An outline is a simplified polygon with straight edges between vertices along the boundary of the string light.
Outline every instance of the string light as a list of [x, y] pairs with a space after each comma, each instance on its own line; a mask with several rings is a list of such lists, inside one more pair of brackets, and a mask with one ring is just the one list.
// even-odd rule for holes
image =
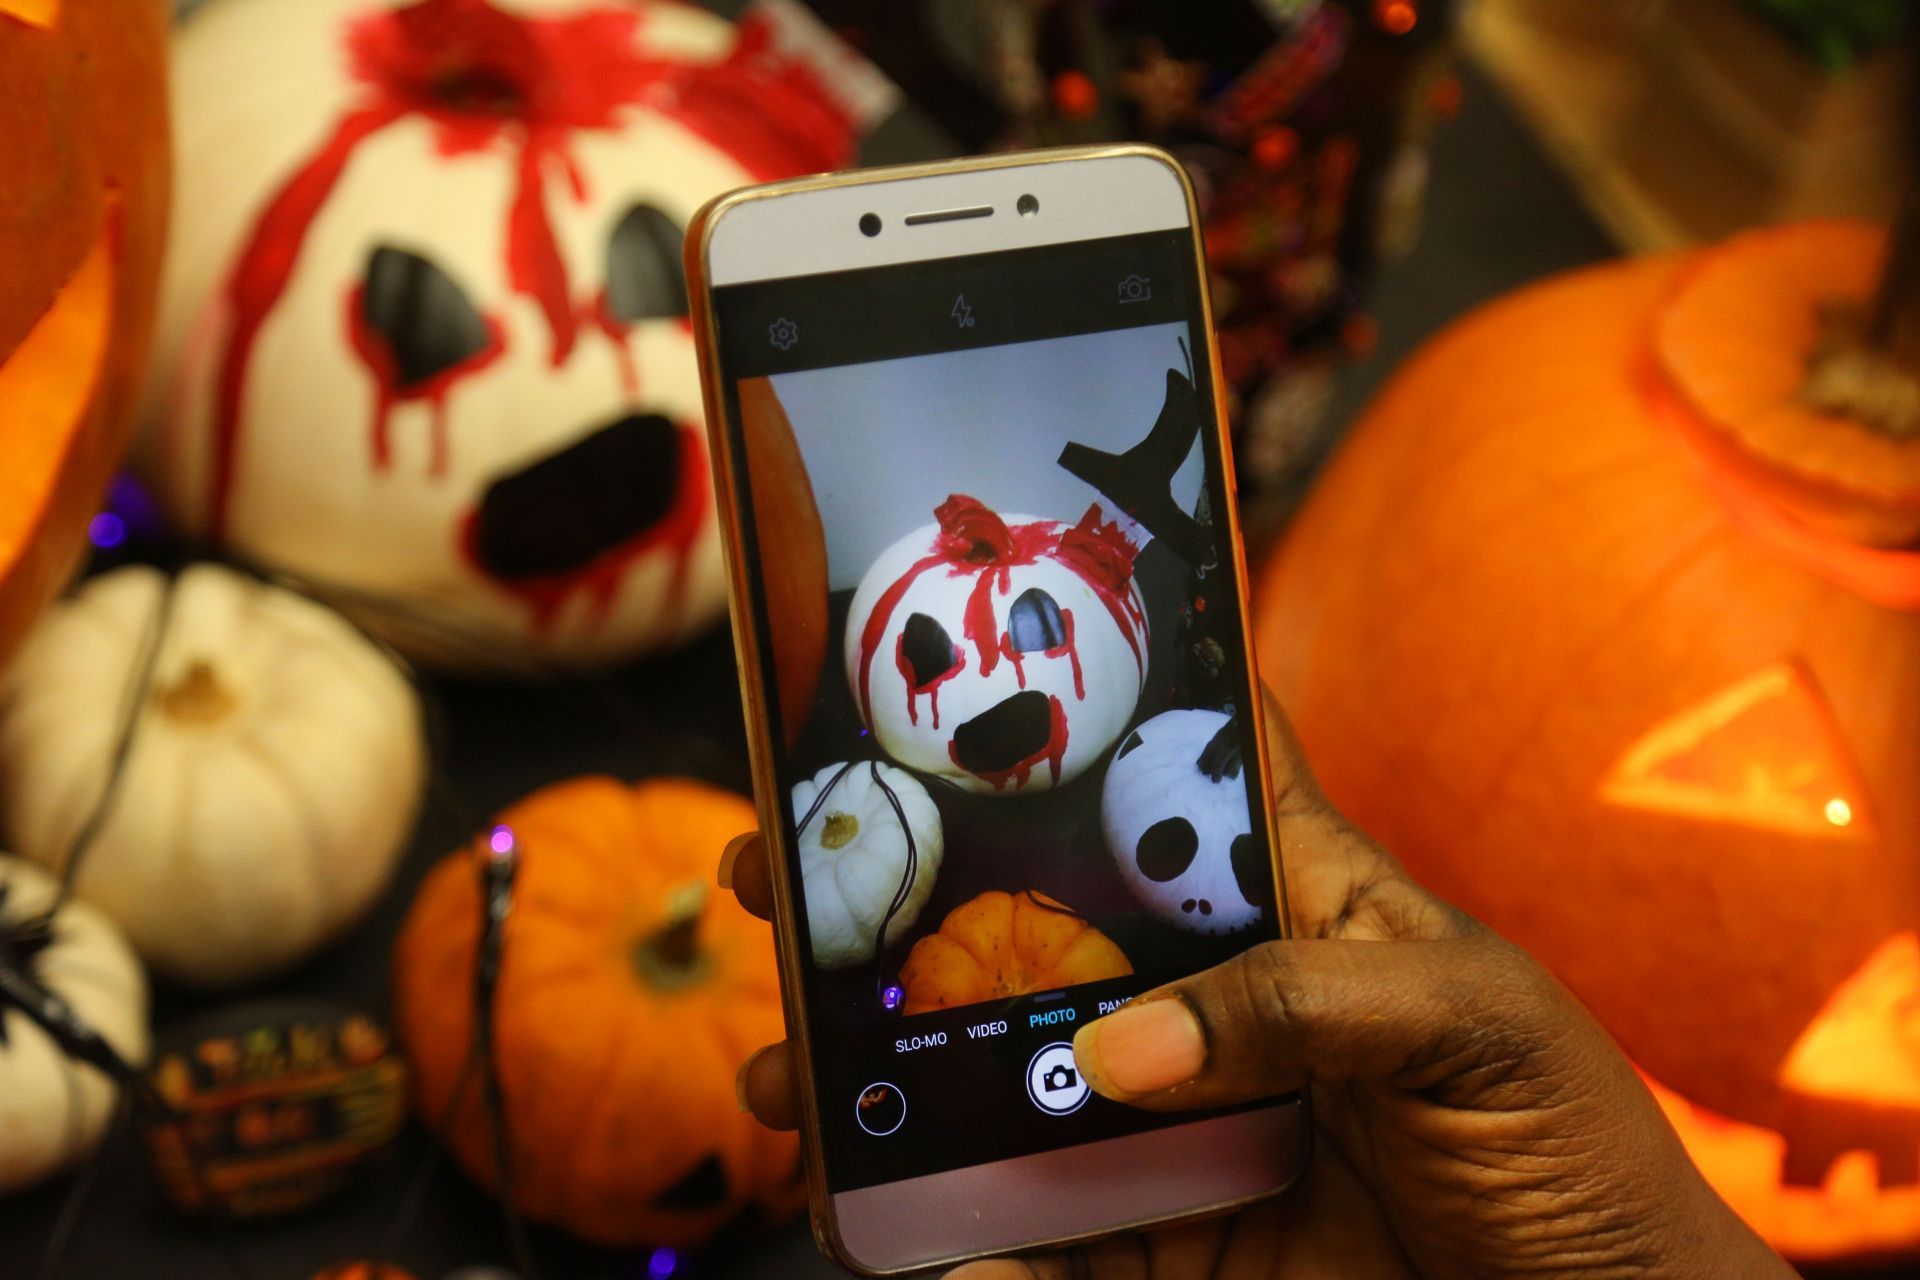
[[1418, 20], [1418, 10], [1412, 0], [1376, 0], [1374, 7], [1375, 22], [1381, 29], [1393, 35], [1405, 35], [1413, 29]]
[[646, 1273], [650, 1280], [666, 1280], [675, 1275], [679, 1268], [679, 1256], [673, 1248], [661, 1247], [655, 1249], [648, 1258]]

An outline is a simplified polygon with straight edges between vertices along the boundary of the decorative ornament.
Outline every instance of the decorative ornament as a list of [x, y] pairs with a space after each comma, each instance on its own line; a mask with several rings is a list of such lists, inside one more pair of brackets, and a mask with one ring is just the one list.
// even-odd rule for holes
[[0, 499], [0, 664], [11, 654], [43, 605], [64, 585], [87, 551], [87, 533], [123, 445], [145, 363], [167, 217], [168, 163], [165, 38], [170, 9], [164, 0], [130, 0], [112, 5], [5, 0], [0, 5], [0, 175], [0, 431], [6, 496]]
[[[784, 1034], [772, 935], [729, 896], [708, 893], [716, 849], [757, 822], [749, 801], [692, 781], [664, 779], [627, 786], [607, 778], [583, 778], [546, 788], [507, 810], [495, 835], [518, 859], [510, 899], [481, 889], [496, 854], [490, 838], [449, 856], [428, 874], [402, 928], [394, 959], [396, 1025], [413, 1072], [417, 1114], [446, 1140], [464, 1168], [481, 1183], [498, 1186], [496, 1133], [478, 1081], [477, 1052], [494, 1065], [513, 1203], [528, 1216], [606, 1246], [696, 1245], [749, 1204], [782, 1215], [804, 1204], [794, 1135], [772, 1132], [738, 1111], [730, 1082], [749, 1054]], [[499, 913], [494, 995], [476, 1026], [474, 996], [485, 907]]]
[[852, 158], [854, 125], [819, 76], [759, 17], [734, 26], [693, 6], [644, 0], [312, 0], [298, 5], [220, 0], [193, 16], [175, 49], [182, 210], [171, 255], [148, 463], [171, 512], [186, 530], [309, 582], [411, 653], [464, 669], [516, 671], [634, 659], [696, 634], [721, 616], [725, 593], [680, 257], [683, 226], [705, 198], [736, 185], [843, 166]]
[[166, 977], [200, 987], [230, 987], [284, 970], [351, 925], [380, 896], [411, 833], [423, 783], [425, 755], [418, 697], [395, 664], [341, 618], [309, 600], [213, 564], [198, 564], [171, 581], [154, 569], [133, 565], [96, 578], [48, 613], [0, 681], [0, 830], [14, 849], [64, 873], [71, 857], [74, 890], [115, 920], [147, 961]]
[[8, 970], [0, 989], [0, 1194], [10, 1193], [78, 1164], [101, 1143], [114, 1110], [117, 1085], [94, 1065], [74, 1059], [52, 1036], [10, 1003], [7, 994], [19, 980], [51, 993], [126, 1062], [144, 1063], [148, 1051], [146, 982], [131, 949], [106, 917], [83, 903], [61, 901], [56, 881], [20, 858], [0, 856], [0, 969]]
[[882, 947], [896, 942], [916, 922], [933, 888], [944, 854], [944, 835], [939, 813], [924, 787], [908, 772], [873, 761], [829, 765], [794, 787], [792, 797], [814, 963], [827, 970], [847, 969], [872, 960]]
[[1914, 225], [1889, 249], [1880, 229], [1843, 221], [1756, 231], [1697, 253], [1608, 266], [1539, 285], [1478, 312], [1417, 354], [1346, 441], [1264, 579], [1259, 665], [1282, 696], [1329, 796], [1438, 892], [1542, 957], [1595, 1012], [1656, 1085], [1706, 1176], [1772, 1243], [1796, 1259], [1920, 1254], [1920, 895], [1910, 869], [1920, 864], [1920, 419], [1920, 331]]
[[1092, 506], [1076, 525], [1022, 516], [1002, 517], [969, 496], [952, 495], [935, 510], [936, 523], [913, 531], [880, 554], [852, 598], [845, 643], [846, 667], [856, 703], [883, 750], [903, 765], [982, 794], [1014, 794], [1066, 785], [1106, 752], [1130, 719], [1146, 677], [1148, 624], [1133, 573], [1134, 547]]
[[280, 1216], [310, 1207], [340, 1189], [391, 1144], [405, 1116], [405, 1075], [385, 1030], [362, 1015], [307, 1001], [272, 1001], [238, 1007], [168, 1029], [160, 1037], [148, 1081], [172, 1114], [143, 1116], [146, 1147], [159, 1182], [176, 1208], [189, 1213], [237, 1219]]
[[1234, 716], [1211, 710], [1172, 710], [1152, 718], [1127, 735], [1116, 752], [1103, 784], [1101, 815], [1107, 846], [1128, 889], [1155, 915], [1190, 932], [1214, 936], [1255, 925], [1274, 904], [1274, 874], [1265, 847], [1253, 837], [1238, 726]]
[[905, 1011], [908, 1015], [1063, 988], [1132, 974], [1132, 963], [1110, 939], [1062, 903], [1030, 889], [1017, 894], [989, 890], [947, 914], [938, 931], [916, 942], [901, 973]]

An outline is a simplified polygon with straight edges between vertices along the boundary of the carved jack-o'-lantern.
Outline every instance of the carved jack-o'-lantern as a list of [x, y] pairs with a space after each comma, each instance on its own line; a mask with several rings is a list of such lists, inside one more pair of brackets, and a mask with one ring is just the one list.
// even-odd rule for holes
[[1166, 711], [1140, 725], [1121, 742], [1103, 783], [1101, 817], [1108, 849], [1132, 894], [1158, 916], [1188, 931], [1210, 935], [1228, 933], [1256, 923], [1273, 900], [1272, 871], [1264, 850], [1253, 838], [1239, 736], [1233, 716], [1199, 708]]
[[20, 639], [42, 604], [60, 589], [81, 558], [88, 526], [122, 446], [147, 348], [167, 213], [168, 147], [165, 90], [165, 37], [168, 9], [163, 0], [133, 0], [109, 5], [73, 0], [0, 0], [0, 661]]
[[1534, 288], [1476, 314], [1418, 355], [1359, 425], [1302, 514], [1263, 586], [1260, 655], [1330, 796], [1440, 892], [1536, 952], [1589, 1004], [1658, 1087], [1702, 1171], [1771, 1241], [1796, 1258], [1920, 1251], [1920, 549], [1920, 289], [1891, 269], [1872, 324], [1847, 319], [1873, 293], [1884, 237], [1858, 224], [1827, 223], [1753, 233], [1697, 255], [1606, 267]]
[[415, 653], [480, 669], [600, 662], [644, 654], [704, 627], [721, 613], [723, 586], [680, 259], [683, 225], [702, 200], [732, 186], [845, 164], [852, 130], [811, 69], [788, 59], [765, 24], [730, 25], [691, 6], [642, 0], [219, 0], [196, 13], [177, 42], [181, 231], [170, 257], [152, 463], [174, 516], [236, 552], [302, 576]]
[[1070, 782], [1108, 749], [1131, 718], [1146, 676], [1148, 631], [1143, 603], [1133, 579], [1134, 547], [1092, 507], [1076, 525], [1017, 516], [1003, 518], [968, 496], [953, 495], [936, 510], [936, 523], [911, 532], [879, 555], [853, 595], [844, 653], [854, 698], [881, 747], [898, 762], [979, 793], [1004, 794], [1043, 790]]

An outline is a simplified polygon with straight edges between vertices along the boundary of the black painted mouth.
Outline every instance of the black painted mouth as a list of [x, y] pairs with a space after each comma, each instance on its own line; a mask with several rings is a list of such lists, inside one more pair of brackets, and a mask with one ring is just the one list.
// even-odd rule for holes
[[482, 569], [499, 579], [512, 580], [562, 575], [584, 568], [602, 554], [652, 529], [672, 508], [680, 487], [681, 445], [676, 424], [660, 414], [632, 415], [616, 420], [568, 446], [488, 485], [477, 512], [473, 537], [474, 554]]
[[1041, 754], [1053, 735], [1048, 697], [1037, 690], [1027, 690], [1013, 695], [955, 728], [953, 738], [953, 760], [961, 767], [978, 775], [1007, 772]]

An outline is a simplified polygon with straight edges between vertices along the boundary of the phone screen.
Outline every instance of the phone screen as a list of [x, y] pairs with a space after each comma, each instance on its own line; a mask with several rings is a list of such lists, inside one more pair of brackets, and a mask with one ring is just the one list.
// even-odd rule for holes
[[749, 560], [785, 814], [827, 1181], [836, 1193], [1191, 1121], [1129, 1109], [1092, 1095], [1073, 1065], [1073, 1031], [1143, 991], [1279, 935], [1268, 830], [1250, 778], [1258, 700], [1250, 682], [1224, 510], [1230, 496], [1219, 447], [1192, 241], [1182, 230], [723, 287], [714, 301]]

